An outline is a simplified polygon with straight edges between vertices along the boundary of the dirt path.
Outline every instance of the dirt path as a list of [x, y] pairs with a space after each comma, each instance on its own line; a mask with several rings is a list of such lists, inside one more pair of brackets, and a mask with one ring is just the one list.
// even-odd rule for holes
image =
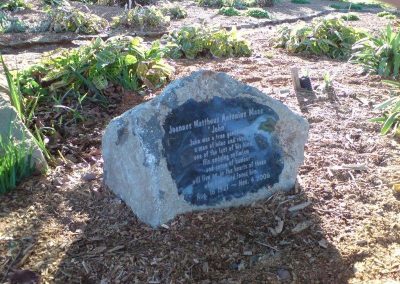
[[[53, 168], [46, 177], [36, 177], [22, 184], [18, 190], [0, 198], [0, 283], [4, 282], [6, 273], [12, 268], [30, 269], [39, 273], [44, 283], [383, 283], [400, 280], [400, 197], [392, 194], [390, 183], [400, 180], [400, 145], [394, 138], [378, 136], [380, 126], [367, 121], [378, 113], [371, 108], [390, 94], [378, 76], [362, 74], [359, 66], [323, 58], [290, 56], [285, 51], [273, 48], [268, 41], [277, 27], [267, 27], [245, 31], [245, 36], [252, 41], [255, 52], [251, 58], [216, 60], [206, 59], [173, 61], [176, 69], [175, 79], [199, 69], [208, 69], [228, 73], [238, 79], [262, 90], [305, 116], [310, 124], [310, 134], [306, 149], [306, 160], [299, 174], [299, 188], [288, 195], [277, 195], [267, 200], [245, 207], [186, 214], [179, 216], [158, 230], [153, 230], [139, 222], [129, 209], [102, 185], [102, 166], [100, 142], [102, 132], [109, 119], [144, 100], [133, 95], [111, 114], [99, 112], [96, 125], [80, 125], [70, 128], [70, 138], [63, 142], [67, 151], [65, 163]], [[332, 103], [319, 95], [313, 100], [305, 95], [296, 96], [292, 91], [289, 68], [296, 65], [308, 71], [315, 85], [322, 84], [324, 73], [330, 71], [338, 94], [338, 102]], [[37, 60], [44, 49], [28, 49], [5, 55], [8, 62], [24, 66]], [[384, 27], [386, 23], [372, 14], [365, 13], [357, 24], [373, 30]], [[289, 207], [310, 201], [305, 209], [293, 212]], [[283, 222], [283, 230], [275, 235], [270, 231]], [[342, 167], [356, 164], [358, 169]]]

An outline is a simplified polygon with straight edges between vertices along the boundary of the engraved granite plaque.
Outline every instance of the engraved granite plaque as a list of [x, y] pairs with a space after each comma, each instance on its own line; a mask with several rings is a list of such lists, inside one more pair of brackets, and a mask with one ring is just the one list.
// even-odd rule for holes
[[292, 111], [280, 102], [252, 87], [238, 81], [226, 74], [207, 71], [199, 71], [173, 82], [158, 96], [152, 100], [137, 106], [112, 120], [108, 126], [103, 137], [104, 181], [107, 186], [128, 205], [139, 218], [154, 227], [161, 225], [181, 213], [212, 208], [222, 208], [249, 204], [268, 197], [279, 190], [288, 191], [294, 187], [298, 169], [304, 159], [304, 147], [308, 133], [308, 124], [306, 120]]
[[260, 188], [271, 186], [279, 181], [279, 176], [283, 168], [282, 152], [278, 139], [274, 133], [275, 126], [279, 118], [275, 111], [267, 106], [256, 103], [247, 98], [225, 99], [215, 96], [210, 102], [198, 102], [190, 100], [174, 110], [167, 117], [164, 124], [165, 135], [163, 139], [164, 153], [166, 157], [168, 167], [177, 186], [179, 195], [183, 195], [185, 200], [194, 205], [214, 205], [222, 201], [242, 197], [248, 193], [257, 192]]

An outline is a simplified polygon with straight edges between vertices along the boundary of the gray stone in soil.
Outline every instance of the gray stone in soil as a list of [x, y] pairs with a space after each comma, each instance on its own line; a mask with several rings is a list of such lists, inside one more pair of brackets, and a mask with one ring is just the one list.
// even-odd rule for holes
[[[34, 165], [37, 171], [42, 172], [47, 168], [47, 163], [44, 157], [42, 152], [37, 145], [34, 140], [33, 136], [21, 120], [20, 120], [14, 107], [12, 107], [8, 96], [6, 92], [7, 88], [5, 79], [0, 76], [0, 136], [2, 137], [2, 141], [8, 144], [10, 137], [20, 143], [25, 143], [29, 148], [32, 147], [32, 165]], [[0, 147], [0, 155], [2, 150]]]
[[125, 202], [141, 220], [150, 225], [156, 227], [174, 218], [177, 214], [198, 210], [244, 205], [270, 196], [277, 191], [288, 191], [294, 187], [299, 166], [304, 162], [304, 146], [307, 140], [309, 127], [306, 120], [281, 103], [256, 89], [235, 80], [226, 74], [207, 71], [198, 71], [187, 77], [174, 81], [155, 99], [137, 106], [111, 121], [104, 134], [102, 144], [104, 164], [104, 183]]

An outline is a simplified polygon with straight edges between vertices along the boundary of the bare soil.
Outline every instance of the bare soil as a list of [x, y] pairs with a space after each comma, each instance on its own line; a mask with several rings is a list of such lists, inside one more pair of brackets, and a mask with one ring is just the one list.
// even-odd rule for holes
[[[262, 28], [241, 30], [251, 42], [255, 51], [251, 58], [180, 60], [170, 62], [176, 67], [175, 79], [200, 69], [226, 72], [237, 79], [256, 87], [302, 114], [310, 122], [310, 132], [305, 151], [306, 159], [300, 170], [296, 187], [290, 194], [277, 194], [252, 206], [183, 214], [159, 229], [154, 230], [139, 221], [125, 204], [102, 185], [101, 134], [109, 120], [126, 110], [155, 96], [160, 90], [145, 97], [116, 90], [118, 104], [109, 110], [93, 109], [88, 110], [95, 118], [83, 124], [67, 127], [63, 139], [59, 140], [65, 159], [52, 168], [46, 176], [34, 177], [21, 184], [17, 190], [0, 198], [0, 283], [4, 283], [13, 271], [28, 269], [40, 276], [43, 283], [384, 283], [400, 283], [400, 196], [392, 192], [392, 185], [400, 182], [400, 147], [398, 138], [379, 136], [379, 125], [367, 121], [380, 113], [372, 108], [390, 95], [380, 76], [365, 74], [358, 65], [319, 57], [293, 56], [271, 46], [270, 39], [278, 27], [269, 26]], [[332, 102], [322, 94], [296, 93], [292, 91], [290, 69], [293, 65], [309, 71], [314, 86], [322, 85], [324, 73], [330, 71], [338, 99]], [[57, 46], [43, 46], [9, 51], [5, 58], [12, 67], [22, 67], [38, 61], [43, 52], [51, 50]], [[388, 22], [372, 13], [360, 13], [361, 21], [351, 24], [375, 32], [384, 28]], [[310, 202], [304, 209], [293, 211], [293, 206]]]

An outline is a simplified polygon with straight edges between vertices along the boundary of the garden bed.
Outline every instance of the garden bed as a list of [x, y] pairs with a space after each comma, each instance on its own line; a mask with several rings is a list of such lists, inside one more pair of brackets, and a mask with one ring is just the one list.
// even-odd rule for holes
[[[200, 69], [207, 69], [224, 72], [267, 93], [302, 114], [310, 122], [310, 134], [306, 149], [306, 160], [299, 174], [298, 187], [288, 195], [276, 195], [267, 200], [245, 207], [184, 214], [155, 231], [140, 222], [124, 204], [102, 184], [101, 134], [109, 120], [126, 110], [157, 95], [162, 90], [148, 90], [140, 97], [137, 92], [128, 92], [116, 87], [110, 90], [111, 104], [106, 110], [93, 106], [85, 110], [91, 119], [81, 123], [67, 126], [57, 139], [50, 141], [63, 155], [46, 176], [35, 177], [20, 185], [18, 190], [0, 198], [0, 280], [5, 281], [6, 273], [16, 269], [28, 269], [40, 274], [44, 283], [158, 283], [278, 283], [285, 282], [357, 283], [371, 281], [400, 280], [400, 206], [399, 195], [392, 192], [392, 185], [400, 181], [400, 147], [398, 138], [379, 135], [380, 126], [367, 120], [380, 114], [372, 107], [389, 97], [389, 89], [378, 76], [365, 73], [360, 66], [324, 57], [289, 55], [284, 49], [276, 49], [270, 41], [280, 26], [269, 26], [261, 28], [243, 29], [244, 37], [251, 41], [254, 51], [252, 56], [245, 58], [213, 59], [209, 58], [168, 60], [176, 69], [172, 79], [180, 78]], [[322, 96], [311, 99], [308, 93], [295, 94], [292, 90], [290, 70], [294, 65], [308, 71], [314, 85], [323, 85], [323, 74], [330, 71], [337, 94], [337, 101], [331, 102]], [[11, 68], [22, 68], [37, 62], [42, 53], [64, 45], [60, 44], [7, 50], [5, 57]], [[375, 33], [385, 27], [389, 21], [370, 13], [359, 13], [360, 20], [350, 23]], [[189, 18], [172, 23], [172, 27], [189, 23], [201, 12], [216, 24], [237, 18], [212, 17], [217, 10], [193, 7], [188, 9]], [[278, 15], [288, 5], [287, 18], [318, 10], [329, 2], [318, 2], [302, 12], [291, 7], [300, 7], [285, 2], [270, 9]], [[312, 202], [304, 209], [292, 214], [288, 208], [308, 201]], [[272, 237], [269, 228], [276, 228], [280, 221], [284, 222], [283, 231]], [[84, 40], [70, 42], [67, 47], [88, 42]], [[297, 232], [296, 227], [304, 226], [304, 230]]]

